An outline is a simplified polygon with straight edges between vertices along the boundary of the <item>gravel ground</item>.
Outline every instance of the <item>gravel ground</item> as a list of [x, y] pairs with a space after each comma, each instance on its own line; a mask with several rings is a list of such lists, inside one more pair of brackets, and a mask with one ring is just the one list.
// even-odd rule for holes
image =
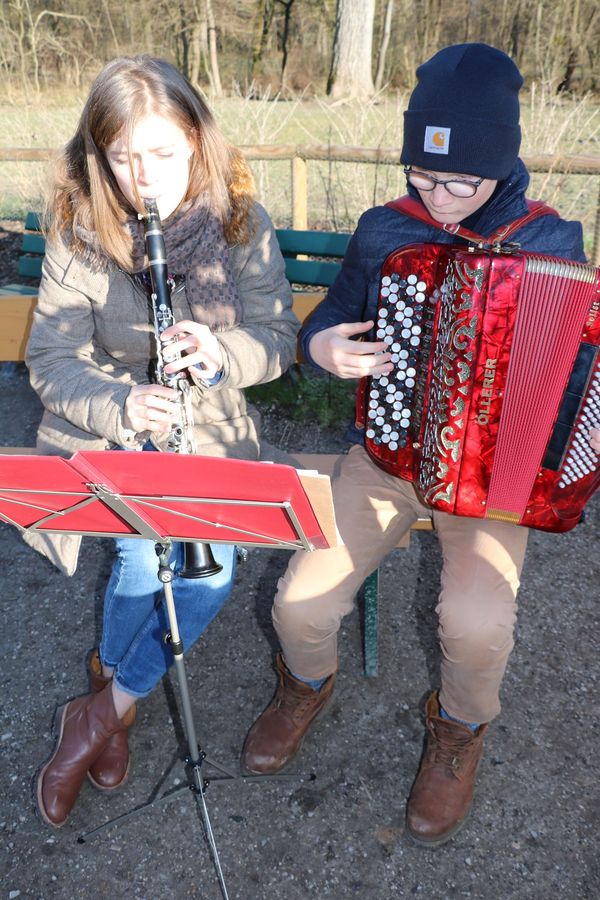
[[[349, 616], [342, 631], [339, 684], [329, 715], [319, 721], [298, 757], [292, 777], [278, 781], [212, 780], [204, 794], [231, 900], [300, 900], [304, 898], [474, 898], [578, 900], [600, 897], [598, 747], [599, 613], [598, 609], [600, 501], [591, 501], [585, 523], [563, 536], [532, 533], [521, 592], [517, 641], [503, 687], [503, 712], [490, 729], [471, 818], [455, 840], [433, 852], [413, 846], [404, 833], [404, 805], [422, 750], [424, 698], [438, 678], [434, 610], [441, 566], [435, 534], [413, 534], [410, 548], [392, 553], [382, 567], [379, 677], [364, 678], [359, 613]], [[31, 797], [31, 776], [51, 750], [50, 722], [55, 705], [86, 689], [84, 653], [99, 640], [102, 592], [110, 565], [110, 542], [86, 537], [80, 567], [73, 578], [65, 577], [23, 544], [15, 530], [2, 524], [0, 538], [4, 566], [2, 650], [4, 681], [0, 730], [0, 827], [3, 833], [2, 898], [142, 898], [146, 900], [219, 899], [221, 895], [194, 797], [185, 787], [184, 752], [176, 679], [169, 676], [141, 706], [131, 736], [132, 762], [129, 783], [115, 795], [101, 795], [86, 784], [68, 824], [55, 832], [37, 820]], [[268, 616], [275, 585], [289, 557], [285, 551], [251, 550], [227, 606], [186, 659], [199, 742], [210, 758], [235, 770], [246, 730], [268, 700], [275, 683], [272, 660], [277, 645]], [[0, 427], [5, 445], [32, 446], [41, 409], [22, 368], [0, 378]], [[268, 439], [286, 448], [324, 451], [341, 449], [340, 437], [316, 427], [303, 430], [270, 414], [265, 422]], [[181, 785], [171, 799], [79, 843], [79, 834]], [[0, 230], [0, 272], [5, 241]], [[205, 764], [205, 776], [218, 772]]]

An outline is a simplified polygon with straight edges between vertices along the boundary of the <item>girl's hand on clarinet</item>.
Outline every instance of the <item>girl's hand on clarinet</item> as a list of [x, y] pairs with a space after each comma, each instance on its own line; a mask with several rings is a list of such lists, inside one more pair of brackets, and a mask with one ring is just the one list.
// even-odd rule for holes
[[352, 336], [368, 332], [374, 325], [373, 321], [352, 323], [343, 323], [323, 330], [312, 337], [308, 347], [311, 357], [319, 366], [343, 379], [356, 379], [366, 376], [378, 376], [390, 373], [393, 369], [390, 354], [387, 350], [387, 345], [382, 341], [373, 342], [352, 340]]
[[590, 436], [589, 438], [592, 449], [598, 454], [600, 454], [600, 428], [592, 427], [590, 430]]
[[[190, 320], [182, 320], [168, 327], [161, 335], [161, 340], [169, 345], [163, 348], [163, 357], [166, 363], [164, 371], [168, 375], [196, 366], [201, 369], [203, 377], [210, 379], [223, 369], [223, 361], [219, 342], [207, 326]], [[181, 354], [179, 359], [174, 358], [177, 354]]]
[[147, 385], [137, 385], [131, 388], [124, 405], [123, 422], [124, 427], [139, 433], [145, 431], [161, 434], [169, 434], [172, 425], [177, 419], [179, 411], [177, 390], [163, 385], [149, 384]]

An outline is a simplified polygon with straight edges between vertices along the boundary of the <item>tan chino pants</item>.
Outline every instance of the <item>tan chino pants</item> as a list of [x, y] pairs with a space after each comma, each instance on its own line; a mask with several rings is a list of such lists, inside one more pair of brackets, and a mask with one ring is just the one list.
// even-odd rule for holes
[[[337, 521], [345, 546], [313, 552], [296, 551], [280, 581], [273, 609], [273, 619], [287, 665], [293, 673], [314, 679], [324, 677], [335, 671], [337, 660], [337, 634], [343, 617], [352, 611], [358, 588], [417, 518], [432, 514], [420, 502], [411, 484], [387, 474], [372, 462], [363, 447], [355, 445], [344, 458], [338, 475], [332, 482]], [[489, 722], [500, 711], [499, 688], [513, 643], [517, 591], [529, 533], [525, 528], [491, 520], [457, 517], [433, 511], [433, 521], [439, 537], [443, 559], [440, 594], [436, 610], [439, 621], [438, 635], [442, 652], [440, 701], [450, 715], [471, 722]], [[397, 602], [402, 602], [402, 587], [400, 582]]]

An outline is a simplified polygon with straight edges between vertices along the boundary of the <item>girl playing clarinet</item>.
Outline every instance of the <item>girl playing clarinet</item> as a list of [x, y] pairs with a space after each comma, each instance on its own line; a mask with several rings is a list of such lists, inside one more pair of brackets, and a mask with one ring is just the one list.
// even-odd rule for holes
[[[295, 358], [297, 321], [291, 309], [291, 295], [271, 221], [254, 199], [252, 177], [240, 153], [226, 142], [201, 96], [171, 64], [153, 57], [117, 58], [107, 65], [93, 83], [76, 131], [62, 153], [54, 181], [50, 211], [51, 225], [38, 302], [26, 357], [32, 384], [45, 406], [36, 444], [40, 453], [70, 456], [77, 449], [164, 450], [179, 410], [176, 388], [152, 382], [148, 370], [157, 353], [149, 305], [143, 229], [137, 214], [145, 214], [144, 200], [155, 200], [164, 229], [175, 323], [164, 331], [166, 376], [185, 370], [191, 385], [194, 443], [199, 454], [254, 459], [260, 454], [257, 418], [247, 407], [242, 388], [277, 378]], [[111, 791], [125, 783], [129, 767], [128, 730], [134, 720], [137, 700], [149, 694], [174, 660], [162, 638], [168, 627], [162, 603], [157, 558], [152, 541], [117, 539], [115, 559], [105, 595], [101, 641], [88, 655], [90, 690], [57, 710], [58, 741], [36, 778], [37, 805], [44, 821], [57, 828], [66, 822], [86, 777], [98, 790]], [[230, 595], [235, 567], [235, 547], [215, 545], [214, 557], [223, 570], [205, 579], [181, 579], [182, 545], [174, 545], [173, 560], [181, 637], [186, 650], [198, 639]], [[70, 575], [75, 570], [80, 540], [77, 536], [34, 538], [30, 541]]]

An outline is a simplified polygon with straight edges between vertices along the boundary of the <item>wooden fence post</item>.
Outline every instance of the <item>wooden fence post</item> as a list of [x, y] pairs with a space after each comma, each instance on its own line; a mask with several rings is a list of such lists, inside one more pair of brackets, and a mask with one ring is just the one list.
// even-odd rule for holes
[[295, 155], [292, 159], [291, 164], [292, 186], [292, 228], [296, 230], [306, 230], [308, 227], [307, 204], [307, 164], [304, 158]]

